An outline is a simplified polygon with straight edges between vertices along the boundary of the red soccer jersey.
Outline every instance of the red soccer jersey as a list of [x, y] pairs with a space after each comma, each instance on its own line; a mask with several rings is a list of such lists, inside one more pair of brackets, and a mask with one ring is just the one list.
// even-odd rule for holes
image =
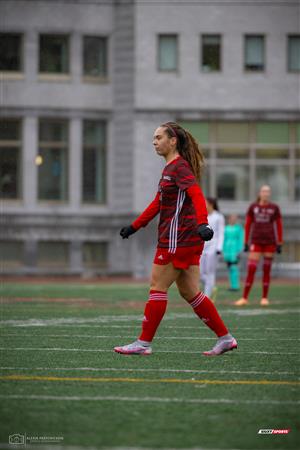
[[[245, 242], [248, 243], [250, 232], [251, 232], [251, 244], [268, 245], [282, 244], [282, 226], [280, 209], [275, 203], [269, 203], [265, 205], [261, 205], [258, 203], [254, 203], [250, 205], [247, 213], [245, 235]], [[275, 223], [277, 230], [277, 237], [275, 234]]]
[[168, 248], [170, 253], [175, 253], [178, 247], [190, 247], [204, 243], [197, 233], [198, 224], [203, 223], [207, 223], [207, 213], [205, 200], [201, 191], [196, 182], [195, 177], [188, 162], [180, 156], [165, 166], [159, 183], [158, 192], [154, 200], [138, 219], [133, 222], [132, 226], [136, 229], [146, 225], [160, 211], [160, 218], [158, 228], [158, 247]]

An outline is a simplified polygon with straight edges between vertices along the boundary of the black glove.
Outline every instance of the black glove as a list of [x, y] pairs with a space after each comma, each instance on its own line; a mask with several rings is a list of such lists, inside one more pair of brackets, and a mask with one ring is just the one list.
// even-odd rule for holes
[[207, 224], [200, 224], [198, 228], [198, 233], [202, 239], [202, 240], [207, 241], [211, 240], [213, 237], [214, 233], [211, 227]]
[[123, 227], [120, 231], [120, 236], [124, 239], [128, 239], [130, 235], [134, 234], [137, 230], [135, 230], [131, 225], [129, 226]]
[[246, 243], [244, 246], [244, 252], [248, 252], [249, 250], [249, 245]]
[[277, 253], [280, 254], [282, 253], [282, 245], [277, 245], [276, 250]]
[[219, 250], [217, 251], [216, 252], [217, 255], [221, 255], [223, 253]]

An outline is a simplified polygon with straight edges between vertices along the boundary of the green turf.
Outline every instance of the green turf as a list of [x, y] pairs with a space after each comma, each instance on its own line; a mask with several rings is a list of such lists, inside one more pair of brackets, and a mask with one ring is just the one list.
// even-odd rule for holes
[[[243, 309], [235, 309], [232, 304], [239, 294], [231, 295], [223, 285], [219, 288], [217, 305], [225, 321], [239, 341], [239, 350], [218, 358], [206, 358], [201, 355], [202, 351], [211, 347], [215, 340], [213, 334], [194, 315], [179, 297], [175, 289], [171, 289], [169, 307], [153, 346], [154, 352], [151, 357], [125, 357], [111, 352], [113, 346], [130, 342], [138, 334], [148, 287], [144, 285], [125, 284], [121, 285], [60, 283], [36, 284], [7, 283], [1, 286], [1, 376], [15, 375], [64, 378], [57, 380], [1, 380], [1, 413], [0, 444], [5, 445], [10, 434], [17, 433], [33, 436], [63, 436], [65, 446], [104, 448], [108, 447], [234, 449], [299, 449], [299, 385], [278, 383], [299, 381], [299, 317], [296, 313], [299, 307], [299, 291], [295, 285], [273, 285], [270, 296], [273, 305], [263, 310], [259, 305], [260, 287], [254, 286], [250, 306]], [[257, 435], [260, 428], [289, 428], [293, 430], [287, 435]], [[258, 384], [211, 384], [205, 381], [252, 381]], [[259, 384], [263, 380], [278, 384]], [[83, 378], [95, 378], [87, 382]], [[123, 378], [117, 382], [112, 378]], [[138, 379], [131, 383], [128, 379]]]

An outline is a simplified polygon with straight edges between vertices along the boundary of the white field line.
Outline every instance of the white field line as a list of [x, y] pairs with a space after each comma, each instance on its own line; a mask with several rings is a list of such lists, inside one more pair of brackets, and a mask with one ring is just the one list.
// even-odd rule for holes
[[149, 372], [153, 373], [157, 372], [170, 373], [193, 373], [200, 374], [204, 373], [231, 374], [239, 374], [280, 375], [298, 375], [298, 372], [278, 371], [257, 371], [253, 370], [249, 371], [229, 370], [212, 370], [175, 369], [153, 368], [105, 368], [83, 367], [67, 367], [69, 368], [60, 367], [0, 367], [0, 370], [9, 370], [50, 371], [77, 371], [100, 372], [128, 372], [132, 373], [137, 372]]
[[[0, 347], [0, 351], [46, 351], [79, 352], [96, 352], [100, 353], [107, 352], [112, 352], [114, 349], [91, 349], [69, 348], [61, 348], [55, 347], [51, 348], [21, 347], [9, 348], [7, 347]], [[274, 355], [299, 355], [299, 352], [285, 352], [287, 351], [280, 352], [258, 351], [243, 351], [239, 354], [251, 354]], [[170, 350], [156, 350], [155, 353], [164, 353], [187, 354], [194, 354], [198, 355], [201, 354], [201, 350], [197, 351], [192, 351]]]
[[[16, 336], [21, 338], [32, 337], [36, 337], [67, 338], [86, 338], [109, 339], [115, 338], [126, 339], [136, 339], [136, 335], [98, 335], [76, 334], [43, 334], [39, 335], [35, 334], [27, 334], [21, 335], [17, 333], [10, 333], [8, 334], [3, 334], [2, 337], [7, 337]], [[215, 340], [215, 337], [208, 337], [186, 336], [182, 337], [166, 336], [159, 336], [154, 338], [157, 340], [198, 340]], [[238, 341], [269, 341], [271, 338], [247, 338], [241, 337]], [[300, 341], [300, 338], [273, 338], [272, 336], [272, 341]]]
[[[138, 321], [142, 320], [142, 315], [123, 315], [117, 316], [113, 315], [100, 316], [95, 318], [82, 318], [74, 317], [50, 319], [46, 319], [4, 320], [0, 321], [0, 325], [30, 326], [40, 326], [64, 324], [64, 325], [73, 324], [107, 323], [114, 322]], [[282, 309], [278, 310], [274, 309], [252, 309], [247, 310], [233, 309], [221, 310], [222, 315], [229, 315], [231, 314], [239, 316], [271, 315], [273, 314], [277, 315], [292, 314], [296, 314], [300, 312], [300, 308], [289, 308], [287, 309]], [[167, 321], [177, 319], [195, 319], [195, 315], [191, 313], [171, 313], [165, 317], [163, 321]]]
[[22, 399], [31, 400], [44, 400], [67, 401], [103, 401], [138, 402], [170, 403], [183, 403], [206, 404], [234, 404], [238, 405], [242, 404], [255, 405], [259, 404], [268, 405], [299, 405], [300, 401], [272, 400], [237, 400], [225, 398], [205, 398], [194, 399], [178, 398], [174, 397], [170, 398], [166, 397], [133, 397], [111, 396], [62, 396], [40, 395], [31, 395], [7, 394], [9, 395], [2, 394], [0, 398], [10, 400], [14, 399], [18, 400]]

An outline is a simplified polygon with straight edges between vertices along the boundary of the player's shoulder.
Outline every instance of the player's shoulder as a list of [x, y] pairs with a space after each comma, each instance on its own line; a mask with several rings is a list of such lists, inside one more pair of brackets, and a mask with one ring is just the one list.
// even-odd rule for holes
[[259, 206], [258, 202], [253, 202], [249, 205], [248, 210], [249, 211], [253, 211], [255, 207], [259, 207]]
[[191, 169], [190, 165], [187, 160], [186, 160], [181, 156], [180, 156], [174, 160], [174, 167], [176, 167], [176, 169], [184, 168], [188, 168]]

